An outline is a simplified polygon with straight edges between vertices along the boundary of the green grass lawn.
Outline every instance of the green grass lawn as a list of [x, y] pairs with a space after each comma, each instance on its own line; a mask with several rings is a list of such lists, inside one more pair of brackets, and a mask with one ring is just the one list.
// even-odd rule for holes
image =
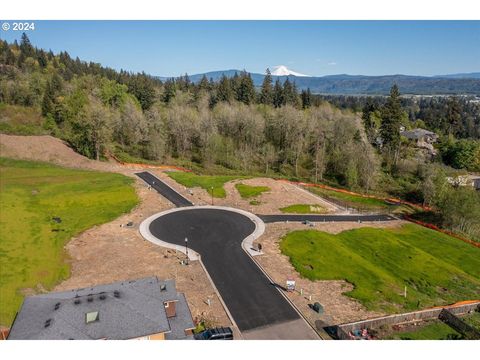
[[[22, 301], [22, 289], [42, 287], [50, 289], [57, 283], [70, 275], [64, 250], [65, 243], [75, 235], [93, 226], [110, 221], [129, 211], [139, 202], [132, 184], [134, 180], [123, 175], [62, 168], [44, 163], [12, 160], [0, 157], [0, 202], [1, 206], [0, 227], [0, 324], [9, 326]], [[53, 217], [61, 218], [61, 223], [54, 222]]]
[[222, 198], [227, 197], [223, 186], [227, 182], [231, 181], [231, 180], [247, 178], [243, 176], [225, 176], [203, 175], [197, 175], [193, 173], [181, 172], [167, 172], [168, 176], [177, 182], [189, 188], [196, 187], [200, 187], [206, 190], [210, 195], [213, 187], [213, 196], [217, 198]]
[[444, 340], [461, 339], [462, 335], [443, 322], [438, 320], [430, 324], [423, 326], [417, 330], [406, 332], [399, 332], [390, 336], [384, 339], [391, 340]]
[[296, 204], [294, 205], [288, 206], [280, 209], [281, 212], [286, 213], [308, 214], [321, 214], [326, 212], [324, 208], [320, 205], [314, 204], [311, 205], [307, 204]]
[[[353, 284], [355, 288], [346, 294], [357, 299], [369, 309], [394, 313], [452, 303], [460, 300], [477, 299], [480, 292], [480, 249], [441, 233], [412, 224], [407, 224], [398, 229], [382, 229], [364, 228], [346, 231], [336, 235], [313, 230], [295, 231], [288, 234], [282, 239], [280, 246], [283, 253], [290, 257], [292, 264], [301, 275], [312, 280], [344, 279]], [[407, 298], [403, 298], [404, 286], [407, 286]]]
[[239, 193], [241, 197], [245, 199], [255, 197], [261, 195], [262, 193], [270, 190], [270, 188], [266, 186], [251, 186], [244, 184], [239, 183], [235, 185], [235, 187]]

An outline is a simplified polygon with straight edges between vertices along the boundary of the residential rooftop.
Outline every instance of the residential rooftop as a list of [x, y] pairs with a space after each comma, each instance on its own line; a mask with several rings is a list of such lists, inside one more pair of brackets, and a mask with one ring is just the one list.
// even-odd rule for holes
[[147, 338], [192, 339], [191, 331], [194, 327], [192, 317], [185, 298], [183, 294], [177, 293], [174, 280], [159, 280], [155, 277], [132, 280], [68, 291], [51, 293], [27, 297], [15, 319], [7, 339], [35, 339], [44, 340], [77, 339], [81, 340], [100, 339], [126, 339]]

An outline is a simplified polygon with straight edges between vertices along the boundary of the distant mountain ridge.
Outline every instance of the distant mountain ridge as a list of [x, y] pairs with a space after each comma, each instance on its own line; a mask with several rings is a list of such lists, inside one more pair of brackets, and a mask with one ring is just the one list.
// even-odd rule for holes
[[[302, 90], [309, 88], [313, 93], [322, 94], [353, 95], [384, 95], [389, 93], [391, 87], [395, 82], [399, 87], [403, 94], [433, 95], [450, 94], [465, 94], [480, 95], [480, 72], [475, 72], [471, 73], [463, 73], [432, 76], [400, 75], [402, 74], [375, 76], [341, 74], [318, 77], [301, 76], [278, 76], [272, 75], [274, 82], [277, 78], [283, 83], [287, 78], [291, 81], [295, 81], [297, 88]], [[189, 75], [191, 81], [196, 82], [200, 81], [204, 75], [209, 79], [217, 81], [224, 75], [228, 77], [233, 77], [236, 73], [240, 74], [243, 70], [232, 69], [227, 70], [215, 71], [199, 74]], [[265, 75], [256, 73], [250, 73], [255, 86], [260, 87]], [[168, 79], [165, 77], [158, 77], [163, 80]]]

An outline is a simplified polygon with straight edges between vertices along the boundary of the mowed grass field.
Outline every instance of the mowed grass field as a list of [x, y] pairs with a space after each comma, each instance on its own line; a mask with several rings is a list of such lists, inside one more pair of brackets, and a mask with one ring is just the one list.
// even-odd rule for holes
[[231, 176], [201, 175], [197, 175], [193, 173], [181, 172], [167, 172], [168, 176], [180, 184], [185, 186], [189, 188], [200, 187], [207, 191], [210, 195], [213, 191], [213, 197], [220, 198], [226, 198], [226, 193], [224, 189], [224, 183], [237, 179], [243, 179], [248, 177], [236, 176]]
[[[0, 158], [0, 283], [0, 324], [9, 326], [21, 304], [25, 289], [52, 288], [55, 284], [69, 276], [69, 270], [64, 249], [65, 243], [75, 235], [93, 226], [113, 220], [120, 215], [129, 211], [139, 202], [132, 184], [134, 180], [119, 174], [104, 173], [63, 168], [43, 163], [13, 160]], [[56, 222], [52, 218], [59, 218], [62, 222]]]
[[[394, 313], [453, 303], [462, 300], [480, 299], [480, 249], [441, 233], [412, 224], [407, 224], [397, 229], [384, 229], [364, 228], [347, 231], [335, 235], [315, 230], [295, 231], [288, 234], [282, 239], [280, 246], [282, 253], [290, 257], [291, 263], [302, 276], [312, 280], [344, 279], [354, 285], [354, 289], [346, 294], [358, 300], [369, 309]], [[407, 289], [407, 297], [403, 297], [405, 285]]]
[[459, 333], [446, 324], [439, 320], [436, 321], [412, 331], [403, 332], [399, 332], [390, 336], [385, 338], [385, 340], [450, 340], [461, 339], [464, 337]]

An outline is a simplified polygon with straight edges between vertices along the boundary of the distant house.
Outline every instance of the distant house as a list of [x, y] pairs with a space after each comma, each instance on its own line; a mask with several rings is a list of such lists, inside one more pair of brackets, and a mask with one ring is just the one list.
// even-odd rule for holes
[[429, 150], [432, 155], [437, 154], [432, 144], [438, 140], [438, 135], [435, 133], [421, 128], [417, 128], [412, 130], [404, 130], [399, 133], [403, 136], [412, 142], [414, 142], [416, 147], [425, 149]]
[[448, 177], [446, 178], [447, 182], [456, 187], [461, 186], [472, 186], [475, 190], [480, 191], [480, 176], [476, 175], [458, 175], [460, 176], [452, 177]]
[[117, 340], [132, 339], [149, 339], [154, 340], [173, 339], [192, 339], [194, 326], [191, 314], [184, 295], [176, 291], [175, 282], [171, 280], [160, 281], [155, 276], [141, 279], [61, 292], [51, 293], [28, 297], [24, 301], [20, 310], [15, 319], [8, 336], [8, 340], [23, 340], [27, 339], [54, 340], [70, 339], [74, 340], [111, 339]]
[[431, 144], [437, 141], [439, 136], [435, 133], [421, 128], [415, 128], [417, 129], [409, 130], [404, 130], [400, 132], [402, 136], [403, 136], [410, 140], [425, 142]]

